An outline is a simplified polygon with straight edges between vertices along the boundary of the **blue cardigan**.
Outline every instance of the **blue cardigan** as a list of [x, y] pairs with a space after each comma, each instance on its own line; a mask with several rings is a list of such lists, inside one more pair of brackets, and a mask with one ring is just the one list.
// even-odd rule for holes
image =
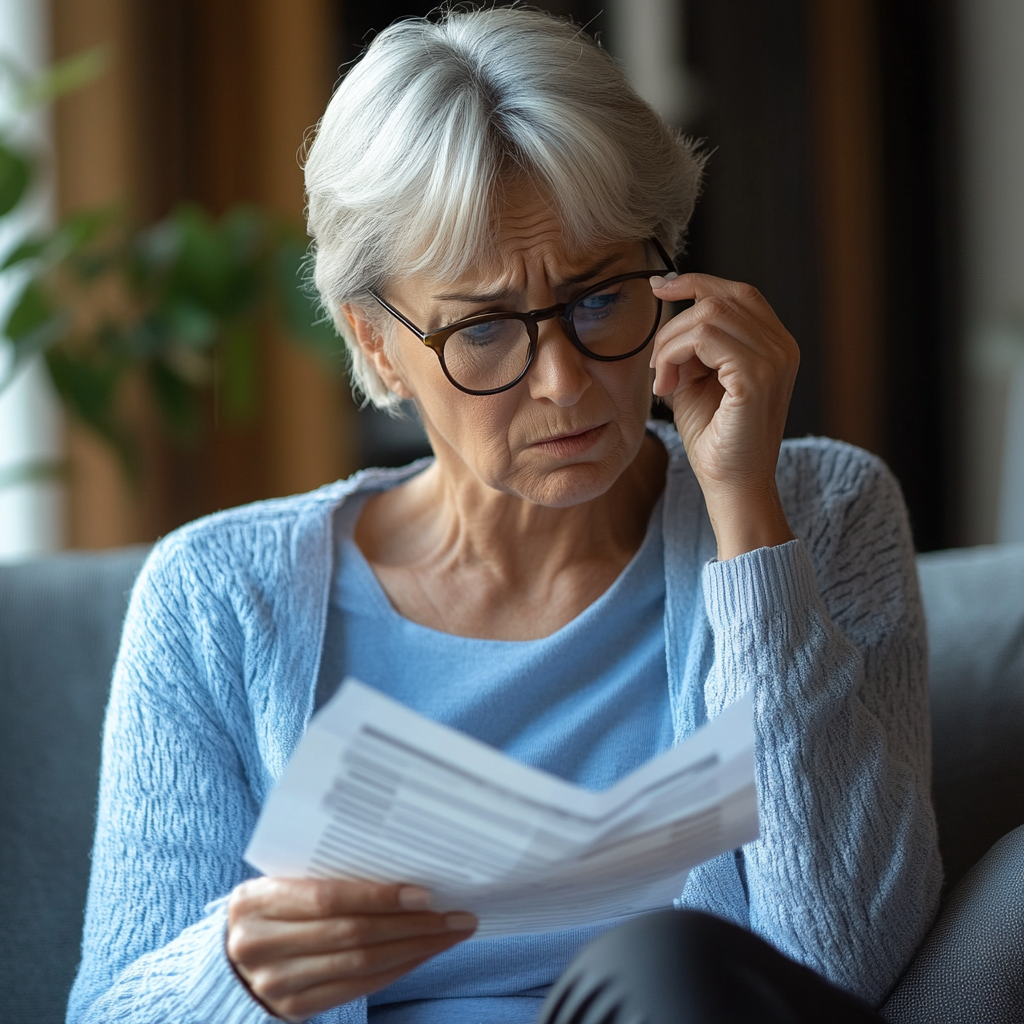
[[[658, 429], [670, 455], [664, 506], [668, 699], [677, 738], [684, 738], [753, 688], [761, 835], [757, 841], [694, 869], [677, 903], [710, 911], [753, 929], [784, 952], [877, 1005], [902, 971], [936, 913], [942, 873], [931, 804], [925, 633], [909, 528], [897, 485], [881, 461], [848, 445], [817, 439], [784, 442], [777, 471], [780, 492], [796, 541], [720, 563], [702, 495], [672, 425]], [[176, 531], [156, 546], [134, 589], [124, 629], [106, 720], [97, 826], [80, 969], [69, 1002], [68, 1021], [186, 1024], [272, 1022], [234, 974], [224, 951], [227, 893], [252, 872], [241, 859], [259, 811], [303, 732], [313, 707], [332, 573], [331, 513], [353, 493], [393, 486], [417, 470], [416, 466], [397, 471], [371, 470], [306, 495], [260, 503], [211, 516]], [[317, 1022], [365, 1022], [365, 999], [319, 1015]]]

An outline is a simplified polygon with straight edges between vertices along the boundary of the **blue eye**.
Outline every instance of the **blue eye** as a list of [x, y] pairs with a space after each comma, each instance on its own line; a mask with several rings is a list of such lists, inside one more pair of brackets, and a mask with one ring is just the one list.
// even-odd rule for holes
[[604, 291], [588, 295], [582, 298], [573, 309], [573, 321], [592, 322], [606, 318], [614, 312], [617, 307], [627, 299], [621, 288], [613, 291]]
[[617, 300], [617, 295], [610, 293], [600, 293], [595, 295], [589, 296], [582, 300], [578, 308], [593, 309], [595, 310], [605, 308], [609, 305]]
[[486, 323], [473, 326], [465, 329], [459, 333], [461, 337], [470, 342], [478, 344], [483, 343], [495, 336], [496, 332], [494, 323]]
[[525, 329], [519, 321], [513, 320], [494, 320], [466, 327], [459, 331], [451, 337], [450, 342], [475, 347], [491, 346], [497, 343], [507, 344], [516, 342], [520, 334], [525, 335]]

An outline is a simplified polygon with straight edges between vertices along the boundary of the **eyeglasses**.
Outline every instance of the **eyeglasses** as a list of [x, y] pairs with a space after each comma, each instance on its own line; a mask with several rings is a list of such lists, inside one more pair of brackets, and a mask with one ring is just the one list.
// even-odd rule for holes
[[375, 292], [369, 292], [376, 302], [434, 351], [448, 380], [459, 390], [472, 395], [492, 395], [512, 388], [527, 374], [537, 350], [539, 322], [557, 318], [570, 342], [587, 357], [604, 362], [623, 360], [640, 353], [653, 338], [661, 319], [662, 301], [653, 294], [648, 278], [674, 270], [674, 264], [661, 244], [653, 237], [650, 242], [666, 265], [662, 269], [637, 271], [612, 277], [589, 288], [570, 302], [524, 313], [508, 312], [482, 313], [463, 319], [434, 332], [424, 332]]

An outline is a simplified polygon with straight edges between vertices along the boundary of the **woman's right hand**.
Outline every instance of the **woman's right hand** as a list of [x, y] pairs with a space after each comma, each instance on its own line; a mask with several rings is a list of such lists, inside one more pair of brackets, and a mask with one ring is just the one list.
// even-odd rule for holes
[[292, 1022], [302, 1021], [330, 1008], [377, 991], [430, 958], [468, 938], [478, 925], [473, 914], [430, 912], [430, 892], [417, 886], [375, 883], [367, 881], [292, 879], [261, 877], [239, 884], [229, 898], [226, 944], [228, 958], [256, 999], [275, 1015]]

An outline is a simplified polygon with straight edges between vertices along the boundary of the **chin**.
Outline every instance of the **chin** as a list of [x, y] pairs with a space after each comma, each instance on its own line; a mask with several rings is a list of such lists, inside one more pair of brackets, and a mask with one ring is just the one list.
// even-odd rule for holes
[[512, 482], [506, 489], [535, 504], [552, 508], [565, 508], [580, 505], [599, 498], [611, 488], [624, 470], [626, 465], [614, 467], [603, 461], [590, 463], [584, 462], [559, 467], [542, 474], [532, 474], [527, 479]]

